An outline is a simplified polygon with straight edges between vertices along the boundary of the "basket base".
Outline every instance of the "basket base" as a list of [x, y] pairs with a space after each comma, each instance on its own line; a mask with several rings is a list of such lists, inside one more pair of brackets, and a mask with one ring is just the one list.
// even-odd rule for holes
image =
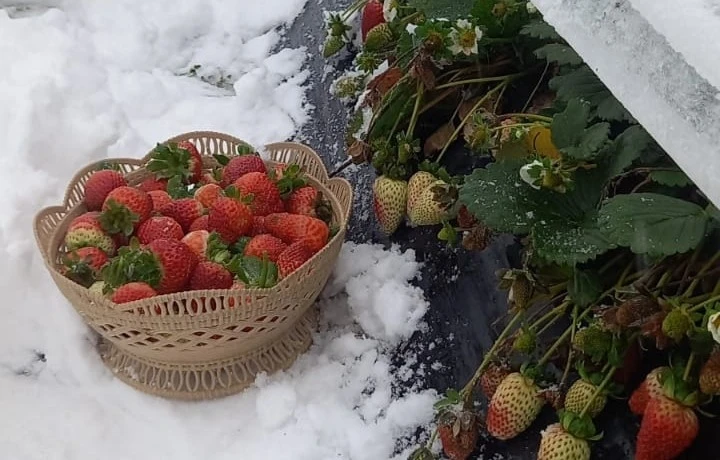
[[138, 357], [118, 348], [110, 342], [103, 339], [99, 345], [101, 357], [110, 370], [123, 382], [145, 393], [172, 399], [185, 400], [204, 400], [218, 398], [238, 393], [253, 384], [258, 373], [265, 372], [269, 374], [289, 368], [299, 355], [307, 351], [312, 342], [312, 333], [317, 329], [318, 315], [317, 306], [312, 306], [290, 331], [271, 343], [236, 358], [199, 364], [169, 364]]

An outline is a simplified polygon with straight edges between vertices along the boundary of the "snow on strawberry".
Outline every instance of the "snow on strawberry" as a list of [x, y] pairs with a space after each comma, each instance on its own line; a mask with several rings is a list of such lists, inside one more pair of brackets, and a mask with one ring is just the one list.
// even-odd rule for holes
[[102, 207], [107, 195], [116, 188], [127, 185], [127, 181], [118, 171], [106, 169], [94, 172], [88, 179], [84, 186], [85, 191], [84, 202], [89, 211], [99, 211]]

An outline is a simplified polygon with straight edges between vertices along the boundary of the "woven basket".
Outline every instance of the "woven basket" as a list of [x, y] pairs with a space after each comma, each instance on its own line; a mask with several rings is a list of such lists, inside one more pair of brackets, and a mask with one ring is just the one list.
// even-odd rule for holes
[[[289, 367], [310, 345], [317, 315], [314, 303], [328, 279], [343, 243], [352, 202], [352, 187], [346, 180], [339, 178], [330, 179], [318, 155], [308, 147], [293, 143], [275, 143], [264, 146], [269, 155], [268, 166], [280, 163], [296, 163], [303, 166], [309, 183], [319, 189], [332, 205], [334, 223], [339, 229], [326, 246], [304, 265], [270, 289], [192, 291], [165, 295], [119, 305], [91, 293], [85, 288], [62, 275], [58, 269], [65, 250], [64, 235], [71, 220], [86, 211], [83, 201], [85, 183], [92, 172], [100, 168], [101, 162], [93, 163], [77, 173], [69, 185], [63, 205], [45, 208], [36, 215], [34, 223], [35, 236], [46, 266], [58, 288], [92, 329], [101, 335], [99, 350], [104, 362], [122, 380], [143, 392], [170, 398], [190, 400], [209, 399], [237, 393], [253, 383], [256, 375], [261, 372], [271, 373]], [[172, 138], [166, 142], [192, 141], [203, 156], [204, 167], [216, 166], [213, 154], [233, 155], [237, 146], [245, 143], [237, 138], [214, 132], [192, 132]], [[150, 174], [142, 167], [146, 159], [111, 159], [125, 173], [129, 184], [138, 184]]]

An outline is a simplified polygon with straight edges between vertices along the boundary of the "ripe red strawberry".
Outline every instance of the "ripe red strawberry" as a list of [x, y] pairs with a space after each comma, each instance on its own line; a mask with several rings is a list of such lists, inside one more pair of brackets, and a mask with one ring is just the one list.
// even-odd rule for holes
[[197, 183], [200, 179], [202, 175], [202, 158], [194, 144], [188, 141], [182, 141], [178, 143], [158, 144], [154, 150], [147, 164], [147, 170], [153, 172], [158, 179], [169, 179], [175, 176], [181, 177], [184, 183]]
[[223, 168], [221, 184], [224, 188], [232, 184], [238, 179], [244, 175], [253, 172], [267, 173], [267, 170], [265, 164], [259, 156], [252, 154], [247, 155], [242, 155], [231, 158], [227, 165]]
[[649, 401], [637, 436], [635, 460], [669, 460], [678, 456], [692, 444], [699, 432], [699, 421], [692, 408], [683, 405], [661, 394]]
[[233, 244], [240, 237], [247, 234], [250, 230], [252, 225], [252, 212], [248, 206], [236, 199], [226, 197], [222, 197], [217, 199], [210, 209], [208, 216], [208, 230], [218, 232], [224, 241], [229, 244]]
[[273, 213], [283, 212], [284, 208], [279, 189], [275, 184], [265, 173], [257, 172], [250, 172], [237, 179], [233, 184], [240, 193], [244, 196], [252, 195], [252, 200], [249, 205], [253, 215], [262, 216], [266, 216]]
[[532, 380], [517, 372], [508, 375], [498, 387], [489, 404], [486, 423], [488, 432], [491, 436], [501, 440], [507, 440], [513, 438], [527, 429], [535, 419], [543, 406], [544, 400], [540, 397], [538, 388]]
[[121, 186], [111, 191], [106, 198], [102, 207], [102, 213], [99, 220], [103, 227], [108, 233], [113, 234], [121, 233], [127, 236], [131, 235], [141, 224], [151, 216], [153, 205], [152, 199], [147, 193], [135, 188], [127, 186]]
[[498, 364], [490, 364], [483, 374], [481, 375], [480, 382], [481, 390], [488, 400], [491, 400], [498, 387], [502, 382], [506, 376], [510, 374], [510, 369], [506, 366]]
[[95, 247], [83, 247], [67, 254], [64, 260], [64, 275], [87, 288], [97, 280], [99, 272], [108, 263], [108, 257], [106, 253], [100, 249]]
[[720, 395], [720, 351], [715, 351], [702, 366], [699, 376], [699, 386], [701, 391], [707, 395]]
[[643, 415], [650, 400], [662, 394], [662, 385], [660, 382], [659, 377], [661, 373], [670, 369], [667, 367], [658, 367], [649, 372], [645, 379], [632, 394], [628, 402], [630, 410], [635, 414], [641, 416]]
[[475, 449], [479, 436], [479, 421], [477, 417], [474, 413], [468, 411], [464, 411], [459, 414], [445, 414], [441, 417], [438, 429], [438, 433], [442, 446], [444, 454], [451, 460], [467, 460]]
[[328, 240], [329, 234], [329, 229], [326, 223], [319, 219], [308, 216], [285, 213], [269, 214], [265, 219], [264, 224], [269, 233], [279, 238], [288, 244], [302, 241], [313, 254], [317, 252], [325, 246]]
[[115, 290], [111, 298], [111, 301], [118, 304], [126, 303], [156, 296], [157, 293], [151, 286], [144, 282], [130, 282], [119, 287]]
[[386, 22], [384, 17], [383, 4], [382, 0], [370, 0], [363, 9], [361, 20], [361, 33], [363, 42], [365, 41], [368, 32], [373, 28], [378, 25]]
[[198, 230], [208, 230], [208, 218], [209, 218], [207, 214], [201, 216], [193, 221], [188, 230], [188, 233]]
[[200, 181], [197, 183], [201, 185], [214, 184], [218, 184], [220, 183], [219, 179], [220, 171], [221, 170], [215, 169], [211, 172], [204, 172], [202, 175]]
[[215, 184], [207, 184], [200, 187], [196, 190], [194, 194], [194, 198], [201, 203], [204, 207], [209, 209], [216, 200], [218, 198], [224, 195], [223, 189], [219, 185]]
[[300, 267], [313, 256], [313, 252], [309, 251], [303, 242], [299, 241], [291, 244], [284, 250], [279, 255], [276, 262], [280, 278], [285, 278]]
[[332, 215], [332, 209], [330, 203], [323, 199], [322, 194], [314, 187], [309, 185], [293, 190], [286, 202], [286, 209], [288, 213], [305, 215], [319, 218], [326, 222], [330, 222]]
[[167, 293], [177, 292], [183, 289], [187, 283], [192, 272], [198, 261], [197, 257], [193, 253], [185, 244], [180, 241], [171, 239], [158, 239], [149, 243], [145, 248], [154, 254], [160, 271], [160, 279], [156, 288], [157, 292], [162, 294]]
[[108, 255], [114, 255], [116, 248], [116, 244], [113, 238], [105, 232], [99, 223], [88, 220], [82, 220], [71, 225], [66, 233], [64, 241], [68, 251], [71, 251], [85, 247], [96, 247], [100, 249]]
[[160, 209], [161, 214], [172, 218], [178, 222], [184, 231], [188, 231], [193, 222], [203, 215], [204, 209], [200, 202], [193, 198], [182, 198], [174, 201]]
[[152, 199], [153, 207], [153, 212], [159, 213], [162, 208], [172, 202], [173, 200], [170, 196], [166, 191], [159, 190], [149, 191], [148, 194]]
[[75, 218], [71, 221], [68, 227], [68, 231], [72, 229], [76, 225], [82, 223], [89, 223], [94, 224], [101, 227], [99, 218], [101, 214], [99, 211], [92, 211], [90, 212], [86, 212]]
[[167, 191], [167, 179], [160, 179], [154, 176], [150, 176], [144, 180], [139, 184], [137, 188], [146, 192], [157, 191]]
[[138, 227], [137, 235], [140, 243], [147, 244], [154, 240], [164, 238], [180, 240], [185, 236], [184, 232], [180, 224], [172, 218], [165, 216], [153, 216]]
[[187, 233], [181, 240], [196, 256], [200, 260], [206, 259], [206, 253], [208, 238], [210, 234], [207, 230], [197, 230]]
[[90, 176], [85, 184], [85, 194], [84, 201], [86, 206], [89, 211], [97, 211], [101, 209], [108, 194], [116, 188], [127, 185], [127, 181], [118, 171], [112, 170], [100, 170], [95, 172]]
[[191, 290], [222, 289], [229, 289], [233, 283], [233, 276], [228, 270], [221, 265], [217, 263], [209, 261], [201, 261], [195, 268], [190, 278], [189, 285]]
[[253, 216], [253, 223], [250, 232], [249, 236], [256, 236], [262, 234], [268, 233], [266, 229], [264, 224], [265, 218], [264, 216]]
[[273, 262], [276, 262], [281, 253], [287, 248], [287, 245], [280, 239], [268, 234], [262, 234], [253, 237], [246, 245], [244, 251], [244, 255], [262, 258], [264, 254], [267, 254], [268, 259]]

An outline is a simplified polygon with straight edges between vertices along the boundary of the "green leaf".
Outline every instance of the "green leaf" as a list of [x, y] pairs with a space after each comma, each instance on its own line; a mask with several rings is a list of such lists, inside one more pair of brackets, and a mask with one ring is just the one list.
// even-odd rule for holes
[[612, 248], [611, 244], [591, 220], [586, 224], [578, 224], [565, 220], [557, 219], [546, 223], [538, 222], [533, 228], [532, 234], [534, 248], [537, 256], [550, 263], [573, 266], [593, 259]]
[[559, 65], [570, 65], [575, 66], [583, 63], [582, 59], [572, 47], [558, 43], [551, 43], [543, 46], [535, 51], [536, 56], [541, 59], [545, 59], [549, 62], [555, 62]]
[[183, 180], [181, 176], [174, 176], [168, 180], [166, 189], [168, 194], [174, 199], [178, 199], [187, 198], [193, 197], [194, 193], [189, 190], [188, 186], [184, 184]]
[[561, 40], [561, 36], [556, 31], [554, 27], [542, 20], [535, 20], [522, 27], [520, 34], [529, 36], [535, 38], [547, 40]]
[[221, 166], [226, 166], [229, 162], [231, 160], [227, 156], [219, 154], [214, 154], [213, 157]]
[[591, 108], [590, 103], [580, 99], [572, 99], [568, 103], [564, 111], [556, 114], [553, 118], [551, 129], [552, 140], [556, 147], [571, 157], [580, 160], [588, 160], [594, 158], [607, 141], [610, 127], [608, 123], [599, 123], [586, 128]]
[[251, 146], [252, 145], [241, 143], [243, 144], [239, 144], [236, 148], [236, 152], [238, 156], [246, 155], [250, 154], [254, 154], [256, 153], [256, 149]]
[[682, 170], [666, 170], [664, 171], [654, 171], [650, 172], [649, 177], [651, 180], [659, 184], [674, 187], [685, 187], [692, 184], [692, 182]]
[[466, 176], [464, 184], [459, 193], [459, 201], [465, 205], [472, 214], [487, 226], [498, 232], [525, 234], [529, 232], [536, 218], [536, 207], [532, 197], [534, 190], [520, 179], [519, 171], [524, 162], [516, 159], [507, 160], [490, 164], [484, 169], [475, 169], [471, 175]]
[[549, 88], [557, 92], [558, 99], [566, 101], [577, 98], [581, 98], [590, 102], [592, 108], [591, 115], [609, 121], [633, 121], [632, 116], [612, 94], [602, 82], [592, 71], [588, 66], [584, 65], [568, 73], [552, 78], [549, 83]]
[[[497, 38], [515, 38], [523, 27], [527, 25], [530, 19], [526, 6], [526, 2], [502, 0], [475, 0], [472, 10], [472, 15], [485, 29], [484, 37]], [[502, 15], [498, 15], [497, 6], [503, 6], [505, 11]], [[464, 3], [466, 1], [452, 0], [443, 0], [446, 2]], [[434, 3], [442, 3], [436, 0], [425, 0]]]
[[612, 153], [609, 162], [609, 169], [608, 174], [610, 177], [615, 176], [623, 172], [635, 162], [649, 146], [652, 140], [649, 134], [639, 125], [634, 125], [629, 127], [613, 140]]
[[600, 210], [599, 223], [603, 232], [612, 243], [629, 248], [636, 254], [648, 254], [652, 256], [663, 256], [686, 252], [696, 247], [704, 237], [708, 226], [708, 215], [700, 206], [687, 201], [658, 194], [648, 193], [636, 193], [616, 196], [607, 201]]
[[573, 274], [572, 282], [568, 287], [568, 292], [572, 300], [581, 307], [585, 307], [595, 302], [603, 291], [603, 286], [597, 273], [588, 270], [576, 269]]
[[427, 17], [434, 18], [446, 18], [450, 20], [454, 20], [461, 17], [467, 16], [473, 5], [473, 0], [408, 0], [408, 6], [415, 8], [425, 13]]

